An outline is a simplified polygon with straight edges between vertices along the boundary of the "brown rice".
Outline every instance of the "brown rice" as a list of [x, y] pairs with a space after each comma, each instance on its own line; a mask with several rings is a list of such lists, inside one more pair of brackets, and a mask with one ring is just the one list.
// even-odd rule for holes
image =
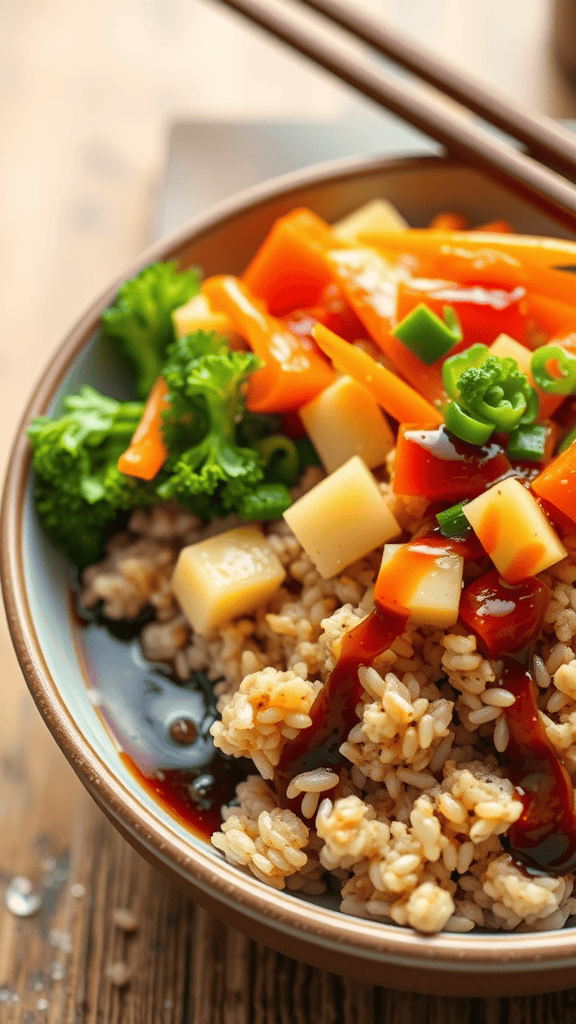
[[[467, 932], [475, 928], [518, 930], [560, 928], [576, 910], [572, 875], [529, 877], [514, 862], [500, 841], [523, 808], [497, 760], [509, 741], [504, 710], [515, 701], [509, 690], [493, 687], [499, 665], [478, 653], [475, 639], [459, 626], [447, 631], [411, 625], [371, 667], [359, 670], [364, 692], [356, 724], [341, 745], [345, 765], [337, 775], [327, 770], [304, 772], [291, 781], [288, 797], [303, 793], [302, 818], [281, 807], [270, 783], [285, 743], [310, 723], [308, 712], [337, 659], [343, 634], [370, 611], [381, 551], [375, 551], [333, 579], [323, 580], [283, 521], [266, 525], [267, 537], [287, 572], [286, 582], [265, 607], [204, 637], [193, 634], [170, 591], [170, 578], [180, 547], [235, 524], [228, 520], [205, 525], [172, 505], [133, 513], [127, 531], [113, 540], [104, 561], [84, 573], [82, 598], [88, 608], [102, 600], [106, 614], [114, 618], [133, 617], [151, 603], [156, 617], [142, 631], [145, 656], [169, 663], [180, 681], [201, 668], [215, 681], [221, 719], [212, 726], [213, 743], [225, 753], [250, 757], [258, 773], [237, 786], [236, 804], [223, 809], [223, 825], [211, 840], [230, 862], [276, 888], [316, 895], [330, 886], [340, 888], [342, 912], [431, 932]], [[576, 538], [567, 537], [568, 558], [541, 576], [553, 591], [534, 663], [541, 717], [549, 739], [574, 777], [576, 766]], [[380, 485], [405, 529], [413, 530], [423, 516], [422, 502], [392, 495], [387, 481]], [[299, 489], [299, 494], [318, 480], [318, 470], [309, 470]]]

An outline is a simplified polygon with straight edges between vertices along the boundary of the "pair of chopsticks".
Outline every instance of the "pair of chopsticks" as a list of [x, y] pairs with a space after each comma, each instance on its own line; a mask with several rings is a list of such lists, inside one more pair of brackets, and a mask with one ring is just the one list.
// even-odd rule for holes
[[[220, 0], [227, 6], [241, 14], [363, 94], [443, 145], [450, 153], [482, 171], [572, 231], [576, 231], [576, 186], [566, 178], [576, 178], [576, 136], [547, 117], [510, 105], [504, 98], [481, 83], [463, 75], [405, 37], [357, 10], [352, 10], [346, 0], [302, 0], [279, 4], [273, 0]], [[352, 53], [349, 47], [327, 38], [319, 25], [303, 27], [293, 16], [298, 6], [319, 13], [330, 22], [410, 72], [465, 108], [462, 112], [411, 83], [398, 78], [386, 70], [366, 52]], [[495, 135], [469, 116], [470, 111], [510, 136], [512, 143]]]

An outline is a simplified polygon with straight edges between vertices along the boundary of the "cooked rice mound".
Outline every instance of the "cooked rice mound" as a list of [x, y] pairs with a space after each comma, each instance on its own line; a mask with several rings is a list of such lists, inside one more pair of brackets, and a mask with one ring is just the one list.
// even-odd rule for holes
[[[231, 519], [208, 526], [171, 505], [133, 513], [127, 531], [114, 539], [103, 562], [84, 573], [82, 599], [88, 608], [102, 601], [105, 613], [114, 618], [132, 617], [151, 604], [156, 618], [143, 628], [142, 643], [147, 658], [168, 663], [182, 682], [200, 668], [214, 681], [221, 719], [212, 726], [213, 741], [224, 753], [251, 758], [257, 771], [237, 787], [236, 802], [223, 810], [224, 823], [211, 842], [230, 862], [276, 888], [319, 895], [329, 887], [340, 891], [342, 912], [430, 932], [468, 932], [475, 928], [531, 930], [562, 927], [576, 909], [572, 876], [530, 876], [516, 865], [501, 839], [522, 813], [522, 805], [498, 761], [509, 740], [504, 709], [515, 701], [509, 690], [491, 685], [498, 677], [498, 663], [481, 657], [474, 637], [458, 626], [446, 631], [409, 624], [404, 634], [370, 667], [359, 671], [364, 693], [357, 710], [358, 721], [340, 746], [345, 762], [338, 776], [327, 770], [304, 772], [290, 783], [288, 798], [302, 794], [302, 818], [280, 806], [271, 781], [285, 744], [310, 724], [309, 709], [337, 660], [343, 635], [371, 610], [381, 551], [375, 551], [330, 580], [323, 580], [283, 520], [265, 526], [267, 536], [286, 571], [286, 580], [267, 606], [204, 637], [193, 635], [170, 590], [170, 579], [180, 547], [237, 524]], [[574, 778], [576, 767], [576, 538], [566, 537], [568, 558], [541, 575], [553, 592], [534, 664], [541, 717], [549, 739]], [[422, 503], [393, 497], [386, 482], [380, 485], [405, 529], [412, 531], [422, 518]], [[319, 479], [315, 469], [301, 482], [300, 493]]]

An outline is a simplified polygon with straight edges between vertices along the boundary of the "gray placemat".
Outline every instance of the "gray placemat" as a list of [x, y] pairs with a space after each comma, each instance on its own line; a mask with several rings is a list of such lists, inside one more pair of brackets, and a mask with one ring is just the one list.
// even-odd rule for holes
[[439, 152], [439, 147], [423, 135], [388, 114], [374, 111], [360, 103], [351, 103], [345, 114], [338, 119], [312, 122], [298, 121], [176, 121], [168, 130], [166, 161], [159, 185], [152, 231], [155, 238], [161, 237], [183, 224], [191, 217], [233, 194], [267, 179], [320, 162], [337, 158], [375, 154], [393, 156]]

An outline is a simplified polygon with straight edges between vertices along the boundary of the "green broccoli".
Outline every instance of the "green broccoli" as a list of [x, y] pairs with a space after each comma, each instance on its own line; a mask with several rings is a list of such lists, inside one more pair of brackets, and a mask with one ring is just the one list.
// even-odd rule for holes
[[81, 568], [95, 560], [101, 553], [107, 531], [116, 521], [118, 513], [156, 501], [152, 487], [118, 472], [116, 464], [119, 457], [128, 445], [142, 414], [143, 402], [120, 402], [102, 395], [87, 385], [79, 394], [65, 398], [63, 415], [56, 419], [38, 417], [30, 425], [27, 432], [32, 447], [36, 489], [36, 507], [42, 525], [53, 541]]
[[136, 389], [139, 397], [146, 398], [160, 373], [168, 347], [176, 339], [172, 318], [172, 311], [185, 303], [200, 290], [200, 279], [198, 273], [191, 269], [179, 273], [175, 262], [152, 264], [146, 267], [134, 278], [125, 282], [120, 288], [115, 301], [102, 315], [104, 332], [131, 363], [136, 372]]
[[239, 426], [245, 414], [243, 388], [249, 375], [260, 366], [258, 358], [251, 353], [232, 351], [220, 335], [200, 331], [176, 340], [168, 349], [168, 360], [161, 373], [168, 384], [170, 407], [165, 414], [163, 431], [170, 455], [165, 466], [165, 477], [156, 490], [162, 500], [172, 499], [205, 518], [234, 511], [244, 519], [272, 518], [280, 515], [290, 503], [290, 496], [285, 485], [265, 478], [262, 458], [256, 448], [239, 445]]
[[478, 444], [484, 444], [495, 429], [504, 432], [510, 432], [520, 425], [532, 423], [538, 412], [538, 397], [514, 358], [507, 357], [501, 358], [491, 354], [487, 346], [478, 344], [446, 360], [443, 367], [443, 377], [446, 390], [451, 400], [445, 409], [445, 421], [450, 430], [464, 440]]

